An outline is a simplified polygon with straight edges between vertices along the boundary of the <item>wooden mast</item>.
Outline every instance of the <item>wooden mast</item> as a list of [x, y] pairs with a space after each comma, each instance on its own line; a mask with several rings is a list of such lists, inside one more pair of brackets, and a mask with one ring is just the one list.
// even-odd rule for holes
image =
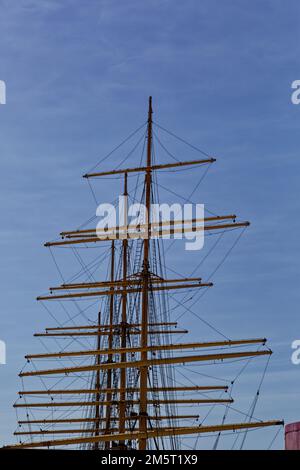
[[[17, 435], [79, 434], [79, 436], [47, 441], [21, 443], [16, 447], [50, 447], [58, 445], [88, 445], [90, 449], [115, 449], [126, 450], [131, 448], [130, 442], [134, 441], [140, 451], [150, 447], [150, 439], [233, 430], [238, 430], [281, 425], [281, 421], [237, 423], [208, 426], [177, 426], [177, 419], [197, 419], [200, 415], [156, 414], [155, 407], [173, 405], [227, 405], [234, 403], [230, 395], [225, 398], [210, 397], [201, 393], [205, 391], [228, 391], [228, 386], [221, 385], [179, 386], [165, 387], [162, 379], [151, 385], [148, 375], [153, 367], [207, 362], [214, 363], [230, 360], [272, 355], [270, 350], [233, 350], [224, 353], [223, 347], [240, 346], [266, 342], [266, 338], [186, 343], [154, 343], [147, 336], [182, 334], [189, 331], [168, 328], [178, 323], [153, 323], [149, 293], [159, 291], [212, 287], [212, 282], [202, 283], [201, 278], [163, 279], [161, 272], [155, 271], [150, 261], [152, 257], [150, 239], [190, 231], [207, 231], [224, 230], [248, 226], [250, 222], [236, 222], [236, 216], [231, 214], [186, 220], [151, 221], [152, 187], [152, 172], [176, 167], [201, 165], [213, 163], [215, 159], [196, 160], [156, 165], [152, 160], [153, 143], [152, 126], [152, 97], [149, 97], [146, 142], [146, 165], [142, 167], [123, 169], [87, 174], [86, 178], [114, 175], [124, 175], [124, 222], [103, 231], [97, 228], [61, 232], [62, 241], [48, 242], [45, 246], [84, 244], [111, 240], [110, 280], [67, 284], [50, 288], [50, 296], [40, 296], [37, 300], [64, 300], [105, 296], [108, 298], [108, 324], [102, 324], [100, 311], [95, 325], [86, 325], [46, 328], [45, 333], [38, 333], [33, 336], [71, 338], [97, 336], [95, 349], [76, 351], [65, 349], [54, 353], [34, 354], [25, 356], [29, 363], [33, 359], [69, 358], [75, 366], [40, 370], [35, 367], [33, 371], [21, 372], [19, 377], [79, 374], [83, 377], [90, 372], [94, 373], [91, 388], [30, 390], [18, 393], [25, 403], [15, 403], [14, 408], [52, 408], [61, 410], [65, 407], [73, 408], [74, 413], [72, 417], [18, 421], [19, 425], [28, 424], [30, 429], [14, 433]], [[145, 208], [144, 222], [136, 227], [127, 222], [127, 174], [144, 172], [144, 185], [143, 200]], [[128, 238], [143, 239], [140, 267], [130, 275]], [[78, 429], [65, 427], [56, 429], [31, 429], [30, 424], [51, 424], [92, 423], [91, 428]], [[127, 312], [129, 294], [137, 294], [139, 301], [136, 323], [132, 323]], [[122, 240], [122, 250], [120, 258], [121, 279], [115, 279], [115, 238]], [[28, 402], [23, 395], [49, 395], [51, 401]], [[199, 392], [196, 396], [175, 398], [167, 394], [172, 391]], [[181, 351], [196, 349], [192, 354], [178, 356], [156, 353], [160, 351]], [[83, 356], [90, 362], [88, 356], [96, 356], [91, 365], [73, 362], [71, 358]], [[85, 417], [76, 415], [78, 407], [90, 407], [92, 412]], [[212, 353], [199, 354], [198, 348], [222, 347]], [[130, 335], [140, 335], [140, 339], [131, 344]], [[133, 368], [136, 380], [133, 384], [129, 377]], [[59, 295], [52, 295], [52, 291], [64, 291]], [[168, 426], [158, 423], [168, 419]], [[100, 377], [106, 378], [101, 387]], [[54, 396], [63, 395], [57, 402]], [[158, 425], [152, 426], [151, 420], [155, 420]], [[161, 330], [153, 327], [168, 327]], [[91, 398], [85, 399], [86, 392]], [[155, 391], [155, 399], [150, 395]]]
[[[112, 362], [113, 358], [112, 359], [113, 341], [113, 331], [112, 326], [114, 322], [114, 294], [113, 296], [114, 286], [113, 288], [114, 279], [115, 253], [114, 240], [112, 240], [111, 247], [111, 265], [110, 280], [112, 284], [111, 290], [112, 294], [110, 297], [109, 326], [110, 325], [109, 335], [108, 342], [108, 346], [110, 353], [108, 356], [108, 362]], [[107, 402], [111, 403], [112, 395], [112, 391], [111, 389], [112, 385], [112, 369], [107, 369], [107, 390], [106, 398]], [[108, 434], [110, 433], [111, 411], [111, 405], [106, 406], [106, 418], [105, 433]], [[110, 446], [110, 442], [106, 440], [105, 447], [107, 450]]]
[[[142, 325], [141, 342], [141, 347], [146, 349], [148, 341], [148, 302], [149, 280], [149, 252], [150, 222], [151, 198], [151, 164], [152, 142], [152, 96], [149, 97], [148, 120], [147, 145], [147, 167], [145, 175], [145, 204], [146, 208], [145, 221], [147, 227], [146, 231], [147, 231], [144, 241], [144, 252], [142, 277], [143, 281], [142, 302], [142, 317], [141, 321]], [[140, 433], [145, 434], [147, 430], [147, 391], [148, 367], [146, 365], [140, 369], [140, 412], [139, 429]], [[147, 447], [147, 439], [143, 437], [139, 441], [139, 449], [144, 451]], [[147, 349], [141, 352], [141, 361], [147, 361]]]
[[[119, 413], [119, 434], [125, 433], [126, 419], [126, 406], [127, 408], [126, 399], [126, 378], [127, 372], [125, 368], [120, 371], [120, 385], [121, 391], [119, 399], [120, 400]], [[122, 304], [121, 327], [121, 349], [126, 348], [127, 324], [127, 293], [125, 289], [121, 297]], [[127, 276], [127, 255], [128, 241], [125, 237], [122, 242], [123, 268], [123, 281], [126, 282]], [[128, 194], [127, 187], [127, 172], [124, 175], [124, 192], [123, 194], [125, 203], [124, 206], [124, 217], [126, 221], [125, 224], [126, 226], [127, 218], [127, 198]], [[119, 448], [125, 451], [127, 447], [125, 441], [119, 441]], [[121, 354], [121, 362], [126, 362], [126, 352], [123, 351]]]
[[[100, 434], [100, 420], [99, 422], [100, 414], [100, 406], [98, 403], [95, 407], [95, 436], [99, 436]], [[99, 367], [96, 371], [95, 390], [96, 388], [95, 399], [96, 402], [100, 402], [100, 371]], [[101, 323], [101, 313], [99, 310], [98, 315], [98, 325], [100, 331]], [[101, 348], [100, 347], [101, 335], [97, 336], [97, 348]], [[99, 355], [97, 356], [96, 357], [96, 365], [100, 366], [100, 355]], [[99, 449], [99, 443], [97, 440], [94, 444], [94, 449], [97, 450]]]

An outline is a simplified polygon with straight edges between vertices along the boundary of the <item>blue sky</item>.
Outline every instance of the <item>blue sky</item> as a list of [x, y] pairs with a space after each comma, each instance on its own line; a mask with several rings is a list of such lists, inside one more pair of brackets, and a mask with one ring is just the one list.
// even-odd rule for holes
[[[42, 242], [54, 238], [60, 230], [76, 226], [96, 212], [88, 186], [80, 176], [133, 130], [145, 121], [148, 95], [152, 94], [156, 121], [216, 157], [217, 161], [206, 177], [196, 197], [217, 213], [236, 213], [251, 221], [251, 225], [225, 264], [216, 274], [214, 291], [205, 296], [198, 307], [202, 316], [233, 337], [267, 336], [274, 351], [257, 414], [264, 418], [283, 418], [288, 422], [299, 420], [300, 366], [291, 365], [291, 342], [299, 337], [299, 205], [299, 137], [300, 107], [291, 103], [291, 83], [299, 77], [300, 5], [296, 0], [285, 2], [277, 0], [231, 1], [212, 0], [177, 2], [165, 0], [137, 1], [21, 0], [17, 2], [0, 0], [0, 79], [6, 81], [8, 103], [0, 108], [1, 191], [0, 338], [7, 342], [7, 365], [0, 366], [0, 442], [9, 443], [15, 427], [15, 414], [12, 406], [19, 388], [18, 373], [24, 362], [23, 355], [38, 348], [32, 334], [50, 323], [45, 311], [35, 302], [35, 297], [58, 279], [55, 267]], [[180, 180], [180, 191], [185, 194], [196, 179], [192, 176]], [[106, 199], [110, 187], [94, 185], [99, 200]], [[193, 260], [187, 256], [185, 262], [186, 275], [193, 269]], [[284, 438], [281, 433], [273, 447], [282, 448]], [[271, 442], [274, 431], [264, 436], [264, 446]], [[119, 165], [120, 158], [114, 157], [106, 167]], [[260, 446], [260, 438], [251, 437], [253, 446]], [[182, 326], [193, 326], [192, 319], [187, 317]], [[174, 267], [183, 261], [176, 257]]]

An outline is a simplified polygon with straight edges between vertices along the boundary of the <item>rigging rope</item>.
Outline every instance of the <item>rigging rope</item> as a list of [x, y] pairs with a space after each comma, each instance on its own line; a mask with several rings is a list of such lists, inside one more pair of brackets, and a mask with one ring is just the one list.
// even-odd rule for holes
[[92, 172], [97, 167], [106, 160], [117, 150], [129, 140], [143, 128], [147, 123], [148, 122], [145, 122], [134, 131], [126, 138], [112, 150], [105, 156], [101, 159], [92, 167], [88, 170], [88, 173]]
[[199, 148], [190, 143], [184, 139], [182, 138], [170, 131], [158, 124], [157, 122], [153, 121], [153, 123], [154, 125], [162, 130], [188, 146], [204, 155], [204, 156], [209, 157], [211, 156]]

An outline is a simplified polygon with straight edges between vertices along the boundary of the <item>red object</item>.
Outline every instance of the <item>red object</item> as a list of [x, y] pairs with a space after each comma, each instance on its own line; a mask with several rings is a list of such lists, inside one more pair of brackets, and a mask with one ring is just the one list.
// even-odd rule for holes
[[300, 422], [294, 422], [296, 423], [292, 423], [285, 426], [285, 450], [300, 450]]

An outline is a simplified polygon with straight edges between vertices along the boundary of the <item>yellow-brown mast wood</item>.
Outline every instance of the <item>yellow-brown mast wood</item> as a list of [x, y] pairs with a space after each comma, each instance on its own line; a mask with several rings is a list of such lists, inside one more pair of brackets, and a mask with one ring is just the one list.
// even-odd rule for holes
[[[88, 433], [92, 434], [93, 433], [93, 429], [49, 429], [43, 430], [41, 429], [37, 431], [16, 431], [15, 430], [14, 435], [18, 436], [25, 435], [35, 435], [54, 434], [52, 435], [59, 434], [81, 434]], [[94, 443], [94, 450], [97, 450], [99, 447], [99, 441], [98, 441]], [[102, 430], [101, 432], [95, 433], [96, 436], [101, 435], [103, 434]], [[119, 429], [115, 428], [110, 430], [111, 432], [118, 431], [118, 430]]]
[[[126, 281], [121, 280], [113, 282], [95, 282], [83, 283], [67, 284], [63, 284], [60, 286], [50, 287], [49, 289], [50, 291], [66, 289], [90, 288], [97, 287], [112, 287], [110, 286], [121, 287], [135, 285], [141, 285], [141, 279], [129, 279]], [[196, 277], [198, 278], [190, 278], [168, 279], [156, 279], [152, 278], [150, 283], [157, 284], [180, 283], [183, 282], [200, 282], [202, 278]]]
[[[148, 305], [149, 283], [149, 241], [151, 228], [150, 228], [149, 224], [151, 220], [151, 179], [152, 163], [151, 159], [152, 153], [152, 99], [150, 95], [149, 99], [148, 118], [147, 141], [147, 167], [144, 169], [145, 173], [145, 198], [147, 234], [143, 242], [143, 255], [142, 278], [142, 312], [141, 314], [142, 332], [140, 340], [140, 346], [143, 348], [147, 348], [148, 343]], [[140, 416], [139, 425], [139, 431], [146, 434], [147, 428], [147, 392], [148, 370], [147, 349], [146, 349], [141, 352], [141, 362], [145, 362], [144, 363], [140, 370], [140, 408], [139, 412]], [[147, 447], [147, 438], [142, 438], [139, 442], [139, 449], [144, 451]]]
[[[116, 405], [120, 407], [120, 400], [116, 401], [98, 401], [100, 402], [92, 401], [79, 401], [73, 402], [69, 401], [65, 402], [55, 402], [53, 401], [45, 403], [28, 403], [13, 404], [14, 408], [31, 408], [36, 407], [41, 408], [46, 407], [60, 407], [95, 406], [100, 405], [107, 406]], [[172, 404], [218, 404], [218, 403], [222, 404], [233, 403], [234, 400], [232, 398], [228, 399], [220, 399], [216, 398], [208, 399], [198, 398], [200, 399], [174, 399], [166, 400], [162, 399], [154, 400], [147, 400], [147, 405]], [[126, 402], [136, 406], [140, 404], [140, 400], [131, 400]], [[142, 415], [140, 415], [140, 420], [142, 420]]]
[[[72, 423], [76, 423], [95, 422], [95, 418], [67, 418], [63, 419], [49, 419], [27, 420], [18, 420], [18, 424], [49, 424]], [[198, 419], [200, 415], [170, 415], [166, 416], [149, 416], [148, 418], [155, 421], [167, 420], [172, 419], [176, 420], [177, 419]], [[125, 421], [136, 421], [140, 418], [137, 414], [132, 416], [127, 416]], [[106, 421], [106, 418], [99, 418], [99, 421], [102, 422]], [[119, 417], [113, 417], [113, 421], [118, 421]]]
[[[96, 393], [97, 389], [49, 389], [47, 390], [27, 390], [17, 392], [20, 396], [27, 395], [52, 395], [57, 394], [61, 395], [68, 394], [72, 395], [75, 394], [83, 394]], [[228, 390], [229, 386], [211, 386], [188, 386], [168, 387], [164, 387], [148, 388], [147, 392], [158, 392], [181, 391], [199, 391], [224, 390], [224, 391]], [[120, 389], [110, 388], [111, 389], [103, 388], [101, 390], [102, 393], [112, 392], [110, 393], [119, 393], [122, 391]], [[137, 387], [133, 388], [127, 387], [124, 391], [127, 393], [137, 392], [140, 390]]]
[[[67, 332], [39, 333], [35, 333], [34, 336], [37, 337], [50, 337], [55, 336], [59, 337], [68, 336], [72, 337], [73, 336], [109, 336], [112, 334], [110, 331], [90, 332], [75, 332]], [[188, 333], [188, 330], [178, 330], [149, 330], [147, 334], [183, 334]], [[137, 335], [141, 334], [141, 330], [137, 331], [127, 331], [126, 335]], [[120, 334], [120, 332], [112, 331], [114, 335]]]
[[[107, 230], [94, 228], [60, 233], [65, 241], [46, 243], [46, 246], [70, 246], [73, 250], [77, 245], [117, 239], [123, 240], [119, 268], [123, 272], [122, 279], [114, 280], [114, 275], [109, 282], [87, 282], [61, 285], [50, 289], [66, 295], [57, 295], [37, 298], [40, 300], [55, 300], [84, 298], [105, 296], [112, 307], [109, 317], [109, 325], [101, 325], [100, 312], [98, 318], [98, 325], [48, 328], [45, 333], [34, 336], [59, 336], [63, 337], [96, 336], [95, 350], [89, 351], [68, 351], [73, 341], [67, 340], [61, 352], [28, 356], [40, 358], [61, 357], [70, 358], [71, 367], [41, 370], [30, 372], [21, 372], [20, 376], [39, 376], [51, 374], [75, 374], [90, 385], [84, 384], [88, 389], [52, 389], [42, 391], [32, 390], [33, 395], [44, 395], [33, 398], [41, 403], [15, 404], [16, 407], [80, 407], [73, 410], [73, 421], [52, 419], [52, 423], [73, 422], [92, 423], [89, 429], [79, 430], [74, 426], [69, 429], [65, 427], [52, 430], [45, 426], [41, 429], [18, 430], [15, 435], [64, 434], [86, 434], [71, 439], [71, 435], [60, 439], [38, 442], [25, 442], [24, 447], [37, 447], [61, 445], [88, 444], [90, 449], [111, 448], [118, 443], [117, 449], [127, 449], [127, 443], [140, 450], [148, 449], [149, 439], [161, 438], [164, 448], [164, 436], [177, 436], [207, 432], [220, 432], [229, 429], [247, 429], [284, 424], [281, 420], [226, 424], [210, 426], [172, 426], [172, 421], [156, 428], [149, 419], [148, 411], [156, 415], [159, 405], [178, 404], [191, 404], [232, 403], [231, 393], [227, 398], [210, 399], [214, 394], [194, 393], [181, 400], [166, 393], [147, 396], [149, 392], [228, 390], [228, 386], [163, 387], [166, 376], [156, 377], [156, 367], [164, 371], [166, 364], [175, 365], [205, 361], [221, 361], [231, 359], [270, 355], [270, 350], [245, 351], [241, 348], [232, 348], [230, 353], [223, 352], [227, 348], [214, 349], [212, 354], [187, 351], [190, 345], [166, 344], [153, 348], [149, 345], [153, 339], [147, 335], [183, 333], [188, 331], [155, 330], [155, 326], [170, 326], [172, 323], [148, 323], [148, 318], [154, 318], [152, 310], [152, 296], [157, 291], [211, 287], [213, 283], [191, 284], [192, 279], [164, 280], [155, 274], [158, 259], [152, 252], [152, 239], [165, 237], [179, 233], [198, 232], [203, 230], [220, 232], [248, 226], [249, 222], [236, 222], [235, 216], [215, 216], [198, 219], [151, 222], [153, 171], [211, 163], [216, 160], [208, 155], [200, 160], [186, 161], [167, 164], [155, 164], [152, 160], [152, 98], [149, 97], [147, 129], [147, 160], [138, 167], [105, 171], [92, 170], [85, 178], [124, 174], [125, 178], [124, 193], [127, 197], [127, 173], [143, 172], [145, 178], [142, 199], [146, 206], [145, 223], [135, 227], [125, 223]], [[128, 239], [142, 239], [142, 252], [137, 251], [134, 265], [142, 261], [141, 272], [128, 276]], [[155, 352], [184, 349], [184, 353], [193, 355], [170, 357]], [[141, 324], [127, 324], [127, 303], [130, 299], [130, 315]], [[85, 415], [82, 411], [84, 406], [92, 407], [87, 419], [75, 417]], [[19, 394], [25, 400], [31, 390]], [[226, 344], [229, 348], [236, 342], [227, 340]], [[251, 344], [256, 340], [246, 340], [242, 344]], [[47, 393], [49, 403], [42, 403]], [[141, 335], [137, 340], [128, 335]], [[198, 222], [205, 222], [205, 226], [198, 227]], [[104, 379], [101, 383], [105, 388], [100, 388], [100, 376]], [[38, 424], [38, 420], [23, 421]], [[119, 310], [114, 312], [114, 301]], [[126, 347], [137, 343], [139, 347]], [[150, 379], [150, 370], [153, 375], [153, 383]], [[131, 405], [135, 406], [128, 417]], [[127, 299], [127, 295], [137, 293], [133, 296]], [[102, 335], [109, 338], [101, 341]], [[61, 397], [51, 396], [61, 393]], [[155, 416], [156, 421], [163, 418]], [[199, 400], [193, 396], [202, 396]], [[155, 342], [160, 343], [158, 336]], [[102, 349], [104, 343], [107, 349]], [[78, 359], [73, 361], [72, 356]], [[161, 386], [154, 387], [149, 384]]]
[[[95, 402], [97, 403], [95, 406], [95, 420], [96, 418], [95, 425], [95, 436], [98, 436], [100, 433], [100, 424], [99, 420], [100, 416], [100, 406], [99, 404], [101, 396], [100, 391], [100, 370], [99, 367], [96, 371], [96, 375], [95, 386], [96, 390], [95, 395]], [[100, 366], [100, 355], [96, 355], [96, 365]], [[97, 339], [97, 348], [100, 349], [100, 342], [101, 338], [98, 334]], [[101, 314], [99, 310], [98, 317], [98, 325], [100, 329], [101, 319]], [[94, 444], [94, 448], [96, 451], [99, 447], [99, 442], [95, 442]]]
[[[108, 340], [108, 347], [110, 351], [108, 355], [108, 362], [112, 362], [113, 358], [113, 335], [112, 326], [114, 322], [114, 296], [112, 295], [110, 296], [109, 313], [109, 320], [110, 332]], [[113, 295], [114, 292], [114, 288], [113, 286], [115, 274], [115, 250], [114, 241], [112, 241], [111, 250], [111, 261], [110, 280], [112, 284], [111, 291]], [[106, 401], [111, 402], [112, 397], [112, 393], [110, 390], [112, 386], [112, 370], [108, 368], [107, 373], [107, 388], [108, 390], [106, 394]], [[105, 433], [108, 434], [110, 433], [111, 421], [111, 408], [109, 405], [106, 409], [106, 414]], [[109, 442], [105, 442], [105, 449], [109, 448]]]
[[[113, 294], [111, 291], [93, 291], [59, 295], [41, 296], [37, 297], [37, 300], [53, 300], [73, 298], [87, 297], [98, 296], [119, 295], [143, 292], [143, 288], [125, 289], [115, 289]], [[151, 287], [151, 291], [160, 291], [169, 290], [197, 288], [208, 287], [212, 287], [214, 283], [208, 282], [210, 283], [185, 284], [183, 285], [179, 285], [171, 286], [173, 285], [157, 286]]]
[[136, 439], [141, 440], [142, 438], [147, 439], [173, 435], [188, 435], [208, 433], [227, 431], [234, 431], [244, 429], [252, 429], [273, 426], [280, 426], [284, 425], [284, 421], [280, 420], [274, 420], [270, 421], [266, 421], [246, 423], [234, 423], [218, 425], [190, 427], [176, 429], [176, 427], [165, 430], [155, 429], [154, 431], [149, 430], [144, 433], [134, 431], [129, 433], [126, 433], [122, 435], [116, 434], [93, 437], [86, 437], [63, 439], [24, 443], [11, 446], [7, 446], [4, 448], [19, 448], [42, 447], [50, 447], [64, 445], [82, 444], [86, 443], [95, 442], [95, 440], [104, 441], [112, 441], [116, 439], [128, 439], [132, 440]]
[[[49, 429], [45, 429], [47, 430], [39, 429], [41, 430], [31, 431], [18, 431], [14, 432], [14, 435], [31, 435], [60, 434], [75, 434], [92, 433], [91, 429], [54, 429], [56, 430]], [[163, 427], [159, 426], [161, 427], [158, 429], [167, 430], [168, 430], [172, 428], [169, 426]], [[111, 432], [118, 432], [118, 428], [116, 427], [111, 429]], [[176, 429], [185, 428], [187, 427], [185, 426], [177, 426]], [[126, 432], [126, 430], [130, 432], [130, 427], [125, 427], [125, 431], [123, 432]], [[121, 446], [120, 443], [118, 449], [120, 450]], [[102, 432], [97, 435], [101, 435], [104, 433]], [[96, 444], [94, 445], [99, 444], [98, 440]], [[119, 442], [123, 442], [125, 441], [121, 441]], [[95, 445], [95, 449], [97, 448]]]
[[[236, 214], [229, 215], [213, 216], [201, 218], [186, 219], [182, 220], [183, 219], [170, 220], [166, 221], [152, 222], [149, 224], [151, 228], [167, 226], [169, 225], [188, 224], [200, 222], [206, 222], [222, 220], [233, 220], [237, 218]], [[90, 229], [79, 230], [67, 231], [62, 232], [59, 234], [63, 237], [67, 237], [68, 235], [77, 236], [83, 234], [97, 233], [101, 233], [104, 229], [92, 228]], [[108, 227], [104, 232], [117, 231], [122, 231], [127, 229], [136, 228], [136, 225], [130, 225], [126, 226], [120, 226]], [[141, 229], [146, 228], [146, 224], [140, 224], [137, 226]]]
[[[214, 341], [195, 343], [188, 343], [166, 344], [154, 346], [148, 346], [147, 349], [149, 352], [154, 351], [164, 351], [180, 349], [208, 348], [222, 346], [236, 346], [246, 344], [265, 344], [268, 340], [265, 338], [255, 338], [253, 339], [244, 339], [220, 341]], [[124, 351], [120, 348], [117, 352], [115, 349], [102, 349], [98, 350], [96, 349], [80, 351], [63, 351], [55, 353], [32, 354], [28, 354], [24, 359], [43, 359], [49, 357], [86, 356], [97, 354], [103, 355], [108, 354], [114, 354], [123, 352], [129, 353], [138, 352], [142, 352], [143, 348], [139, 347], [127, 347]]]
[[[99, 329], [98, 325], [86, 325], [82, 326], [78, 326], [56, 327], [49, 327], [45, 328], [45, 331], [53, 331], [72, 330], [78, 330], [91, 329], [91, 330], [95, 329]], [[164, 323], [150, 323], [147, 325], [153, 327], [160, 326], [177, 326], [178, 322], [166, 322]], [[117, 324], [113, 324], [111, 325], [100, 325], [100, 328], [105, 330], [108, 329], [114, 329], [119, 327], [121, 325]], [[141, 326], [141, 324], [139, 323], [126, 323], [126, 327], [129, 328], [136, 328]]]
[[[92, 371], [99, 367], [99, 368], [104, 370], [109, 369], [133, 368], [135, 367], [143, 369], [154, 365], [173, 364], [182, 364], [192, 362], [213, 361], [237, 358], [242, 358], [260, 356], [271, 355], [273, 351], [267, 350], [263, 351], [248, 351], [228, 353], [221, 353], [201, 355], [162, 358], [158, 359], [155, 358], [150, 360], [146, 359], [141, 359], [143, 360], [121, 363], [122, 362], [103, 363], [98, 366], [93, 365], [87, 366], [81, 366], [66, 368], [52, 369], [38, 370], [27, 372], [20, 372], [19, 377], [57, 374], [64, 374], [80, 372]], [[144, 388], [142, 393], [147, 393], [147, 384], [144, 391]]]
[[[122, 169], [96, 173], [86, 174], [82, 176], [85, 178], [114, 175], [119, 174], [129, 173], [136, 172], [149, 172], [153, 170], [160, 170], [162, 169], [178, 167], [190, 165], [194, 165], [207, 164], [215, 162], [217, 160], [214, 158], [206, 158], [208, 159], [203, 159], [187, 161], [166, 164], [152, 165], [154, 166], [148, 165], [145, 167], [141, 167]], [[149, 120], [148, 122], [148, 138], [149, 136]], [[151, 123], [151, 134], [152, 132], [152, 121]], [[151, 96], [149, 100], [151, 100]], [[147, 162], [149, 161], [147, 158]], [[151, 137], [152, 140], [152, 134]]]
[[[153, 351], [174, 350], [187, 349], [204, 348], [224, 346], [233, 346], [247, 344], [263, 344], [263, 345], [267, 342], [267, 338], [259, 338], [255, 339], [229, 340], [224, 341], [204, 342], [183, 343], [171, 344], [152, 346], [146, 347], [149, 352]], [[25, 359], [36, 359], [40, 358], [61, 357], [73, 356], [90, 355], [98, 354], [103, 355], [116, 353], [116, 349], [103, 349], [99, 350], [93, 350], [73, 351], [67, 352], [65, 351], [54, 353], [33, 354], [25, 356]], [[143, 348], [139, 347], [127, 347], [125, 351], [129, 353], [142, 352]], [[122, 350], [118, 350], [118, 354], [122, 352]]]
[[[126, 415], [126, 408], [127, 406], [125, 388], [126, 390], [126, 369], [121, 369], [120, 374], [120, 388], [121, 390], [119, 400], [120, 398], [119, 415], [119, 433], [121, 434], [125, 432], [125, 427], [126, 423], [125, 419]], [[127, 322], [127, 294], [126, 289], [124, 289], [121, 300], [122, 304], [121, 309], [122, 309], [121, 318], [121, 347], [123, 350], [126, 348]], [[125, 237], [122, 242], [122, 254], [123, 258], [122, 263], [123, 271], [122, 276], [125, 283], [127, 279], [127, 257], [128, 241]], [[124, 217], [126, 217], [127, 211], [127, 199], [128, 195], [127, 184], [127, 172], [124, 175], [124, 194], [123, 192], [125, 202]], [[121, 362], [126, 362], [126, 352], [123, 351], [121, 354]], [[126, 449], [126, 445], [124, 441], [120, 441], [119, 444], [120, 449]]]
[[[152, 236], [156, 238], [167, 235], [178, 233], [184, 233], [202, 231], [223, 230], [227, 229], [231, 229], [243, 227], [248, 227], [250, 224], [249, 220], [244, 222], [239, 222], [228, 224], [224, 224], [210, 225], [202, 227], [186, 227], [170, 229], [166, 230], [158, 231], [152, 232], [154, 231], [149, 230], [149, 236], [151, 239]], [[79, 239], [66, 240], [50, 242], [45, 243], [45, 247], [55, 246], [59, 246], [76, 244], [87, 243], [91, 242], [94, 243], [108, 240], [117, 238], [115, 234], [110, 235], [102, 236], [101, 235]], [[144, 233], [137, 231], [136, 233], [130, 231], [128, 235], [130, 239], [136, 239], [145, 238]]]

